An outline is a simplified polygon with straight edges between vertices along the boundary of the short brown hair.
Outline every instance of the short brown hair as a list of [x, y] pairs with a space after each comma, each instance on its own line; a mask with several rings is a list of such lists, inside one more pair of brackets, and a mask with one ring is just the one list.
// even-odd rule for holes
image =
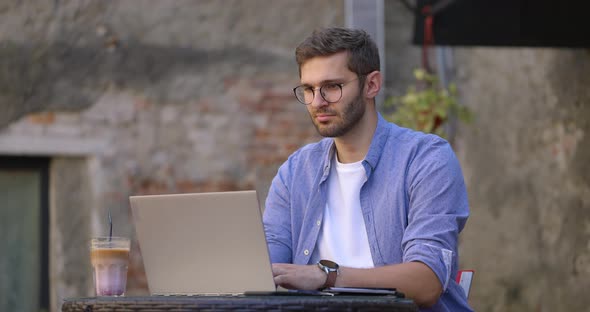
[[378, 48], [373, 40], [365, 31], [357, 29], [351, 29], [334, 27], [330, 28], [316, 30], [297, 47], [295, 53], [297, 62], [299, 66], [299, 74], [301, 74], [301, 67], [303, 63], [312, 58], [319, 56], [327, 56], [344, 51], [349, 51], [348, 69], [360, 76], [366, 75], [376, 70], [380, 70], [380, 61]]

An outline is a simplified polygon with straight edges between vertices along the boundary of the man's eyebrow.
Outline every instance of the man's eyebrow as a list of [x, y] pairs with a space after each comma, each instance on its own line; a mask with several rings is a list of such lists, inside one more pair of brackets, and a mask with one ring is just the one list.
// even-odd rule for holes
[[[336, 78], [332, 79], [328, 79], [320, 81], [321, 82], [317, 85], [322, 86], [327, 84], [336, 83], [340, 83], [344, 81], [346, 79], [344, 78]], [[303, 83], [300, 85], [307, 87], [312, 87], [314, 86], [308, 83]]]

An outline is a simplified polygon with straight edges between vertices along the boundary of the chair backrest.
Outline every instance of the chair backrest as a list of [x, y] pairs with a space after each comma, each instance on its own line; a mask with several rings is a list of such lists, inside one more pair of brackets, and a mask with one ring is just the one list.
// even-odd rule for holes
[[456, 279], [457, 282], [462, 288], [465, 292], [466, 296], [469, 297], [470, 290], [474, 275], [475, 271], [473, 270], [459, 270], [457, 274]]

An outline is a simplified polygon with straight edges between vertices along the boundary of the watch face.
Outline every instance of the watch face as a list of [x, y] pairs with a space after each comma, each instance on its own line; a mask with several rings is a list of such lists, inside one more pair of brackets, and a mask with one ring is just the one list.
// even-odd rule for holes
[[319, 262], [322, 266], [326, 267], [331, 270], [337, 270], [339, 267], [340, 266], [336, 263], [332, 261], [328, 260], [320, 260]]

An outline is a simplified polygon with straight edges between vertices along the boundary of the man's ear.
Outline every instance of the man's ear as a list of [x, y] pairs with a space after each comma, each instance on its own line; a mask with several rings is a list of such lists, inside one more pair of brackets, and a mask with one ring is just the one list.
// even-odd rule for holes
[[365, 81], [365, 97], [373, 99], [374, 98], [375, 98], [380, 90], [382, 83], [382, 76], [380, 72], [381, 71], [373, 71], [366, 76]]

